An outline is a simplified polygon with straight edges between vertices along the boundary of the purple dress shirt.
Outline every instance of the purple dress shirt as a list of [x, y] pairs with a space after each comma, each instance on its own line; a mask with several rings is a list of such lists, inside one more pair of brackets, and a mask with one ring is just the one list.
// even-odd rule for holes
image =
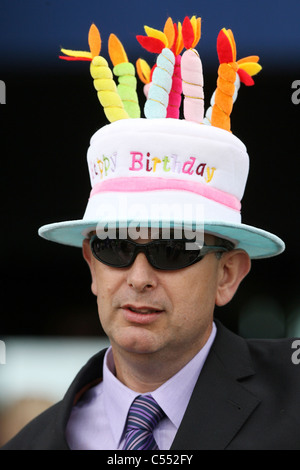
[[[66, 437], [70, 448], [74, 450], [117, 450], [122, 449], [124, 441], [124, 434], [127, 415], [132, 402], [139, 393], [133, 391], [127, 387], [116, 378], [112, 351], [110, 347], [105, 356], [103, 367], [103, 381], [96, 386], [87, 391], [78, 404], [74, 406], [67, 426]], [[151, 393], [166, 415], [154, 430], [154, 437], [160, 450], [168, 450], [171, 446], [185, 412], [193, 390], [216, 334], [216, 327], [214, 323], [210, 337], [204, 346], [191, 361], [165, 383]]]

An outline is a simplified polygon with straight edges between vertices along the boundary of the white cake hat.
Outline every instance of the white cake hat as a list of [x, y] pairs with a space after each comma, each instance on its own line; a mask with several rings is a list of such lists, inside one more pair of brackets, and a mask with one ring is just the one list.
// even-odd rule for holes
[[[200, 18], [185, 19], [182, 26], [174, 24], [169, 18], [162, 32], [145, 27], [147, 37], [138, 37], [140, 43], [149, 50], [159, 53], [155, 66], [151, 73], [144, 61], [138, 60], [137, 67], [139, 75], [146, 85], [147, 100], [144, 110], [146, 118], [141, 118], [135, 87], [134, 66], [130, 64], [121, 42], [112, 34], [109, 43], [109, 53], [114, 66], [113, 73], [119, 77], [119, 84], [117, 88], [106, 60], [100, 56], [101, 42], [99, 31], [93, 24], [89, 34], [90, 53], [64, 50], [68, 58], [75, 57], [91, 60], [91, 71], [98, 96], [110, 123], [99, 130], [92, 137], [87, 157], [92, 190], [83, 219], [45, 225], [39, 229], [39, 234], [46, 239], [65, 244], [80, 247], [89, 233], [102, 227], [163, 227], [167, 225], [187, 229], [198, 228], [233, 242], [235, 247], [245, 249], [251, 258], [263, 258], [276, 255], [284, 251], [284, 242], [272, 233], [241, 223], [241, 203], [248, 175], [249, 159], [245, 146], [230, 130], [230, 115], [233, 103], [236, 98], [240, 80], [247, 84], [252, 84], [252, 75], [260, 70], [256, 55], [237, 62], [235, 44], [231, 31], [223, 30], [219, 33], [217, 45], [220, 64], [216, 91], [211, 100], [210, 107], [204, 117], [202, 64], [194, 48], [200, 37]], [[178, 119], [182, 93], [184, 119]], [[186, 49], [181, 57], [183, 45]]]

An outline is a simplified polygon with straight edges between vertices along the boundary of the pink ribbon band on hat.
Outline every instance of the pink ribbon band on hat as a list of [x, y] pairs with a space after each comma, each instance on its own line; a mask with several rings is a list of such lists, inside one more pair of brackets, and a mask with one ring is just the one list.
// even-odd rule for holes
[[97, 183], [93, 188], [90, 194], [91, 197], [102, 192], [139, 192], [161, 190], [182, 190], [192, 192], [228, 207], [236, 211], [241, 211], [241, 202], [234, 196], [212, 187], [207, 186], [198, 182], [196, 183], [190, 181], [186, 181], [178, 179], [172, 179], [141, 177], [125, 177], [115, 178]]

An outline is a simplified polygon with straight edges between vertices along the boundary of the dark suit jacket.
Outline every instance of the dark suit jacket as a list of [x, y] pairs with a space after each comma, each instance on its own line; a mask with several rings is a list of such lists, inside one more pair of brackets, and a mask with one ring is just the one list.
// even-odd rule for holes
[[[291, 346], [293, 339], [273, 340], [246, 340], [234, 334], [218, 323], [217, 335], [195, 387], [189, 404], [171, 448], [175, 450], [248, 449], [295, 449], [300, 450], [300, 365], [293, 364], [291, 357], [294, 351]], [[102, 351], [89, 360], [76, 377], [62, 401], [50, 408], [26, 426], [19, 434], [3, 447], [3, 449], [68, 450], [68, 445], [65, 439], [65, 430], [73, 403], [78, 401], [87, 388], [99, 382], [105, 351]]]

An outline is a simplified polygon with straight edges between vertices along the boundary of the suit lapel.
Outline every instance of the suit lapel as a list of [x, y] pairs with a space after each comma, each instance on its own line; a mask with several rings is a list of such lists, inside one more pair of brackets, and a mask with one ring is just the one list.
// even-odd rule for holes
[[230, 332], [217, 322], [218, 333], [195, 387], [189, 404], [173, 443], [171, 449], [201, 449], [205, 450], [218, 449], [224, 449], [229, 443], [258, 405], [260, 401], [240, 383], [242, 379], [254, 374], [246, 341]]

